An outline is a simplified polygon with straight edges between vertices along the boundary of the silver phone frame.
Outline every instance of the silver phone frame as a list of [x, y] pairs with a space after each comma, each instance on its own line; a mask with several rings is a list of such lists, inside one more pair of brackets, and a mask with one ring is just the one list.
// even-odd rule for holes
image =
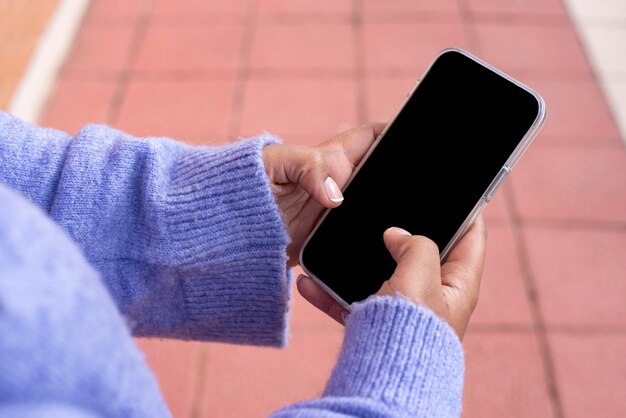
[[[440, 51], [431, 62], [421, 76], [398, 110], [372, 144], [352, 173], [343, 188], [345, 190], [364, 164], [413, 95], [418, 87], [421, 81], [428, 73], [439, 58], [447, 52], [457, 52], [485, 67], [533, 95], [538, 103], [538, 109], [537, 116], [528, 131], [506, 161], [503, 166], [483, 193], [467, 216], [465, 220], [440, 254], [440, 262], [444, 262], [452, 248], [456, 245], [472, 223], [482, 211], [514, 166], [525, 152], [543, 125], [547, 114], [546, 105], [541, 95], [531, 88], [507, 74], [491, 65], [464, 49], [456, 47], [450, 47]], [[309, 271], [304, 264], [302, 258], [303, 252], [309, 241], [328, 214], [332, 209], [326, 209], [303, 244], [299, 254], [299, 262], [301, 269], [332, 297], [346, 309], [351, 312], [351, 306], [321, 280]]]

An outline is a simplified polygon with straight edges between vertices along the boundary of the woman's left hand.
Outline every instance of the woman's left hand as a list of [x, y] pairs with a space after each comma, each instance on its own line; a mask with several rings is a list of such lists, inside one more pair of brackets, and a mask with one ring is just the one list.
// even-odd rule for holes
[[269, 178], [291, 240], [287, 250], [289, 258], [288, 266], [292, 267], [298, 264], [298, 257], [301, 247], [325, 208], [337, 207], [343, 200], [341, 190], [356, 167], [386, 125], [381, 123], [373, 123], [354, 128], [344, 132], [316, 146], [312, 147], [284, 144], [270, 144], [263, 149], [263, 158], [266, 172]]

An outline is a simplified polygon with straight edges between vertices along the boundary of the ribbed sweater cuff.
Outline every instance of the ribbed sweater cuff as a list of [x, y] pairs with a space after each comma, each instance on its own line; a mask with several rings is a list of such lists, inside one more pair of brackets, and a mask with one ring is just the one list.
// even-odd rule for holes
[[196, 148], [186, 153], [175, 169], [165, 222], [169, 244], [179, 259], [175, 262], [184, 272], [180, 278], [190, 337], [197, 340], [208, 340], [247, 344], [281, 346], [285, 345], [290, 283], [291, 277], [286, 267], [289, 238], [273, 196], [262, 160], [262, 149], [266, 144], [280, 142], [277, 138], [268, 134], [219, 148]]
[[356, 304], [348, 318], [344, 343], [338, 362], [325, 391], [325, 396], [351, 397], [361, 397], [379, 400], [393, 409], [400, 409], [414, 416], [460, 416], [464, 372], [464, 358], [461, 344], [451, 327], [426, 308], [399, 297], [372, 297], [363, 302]]

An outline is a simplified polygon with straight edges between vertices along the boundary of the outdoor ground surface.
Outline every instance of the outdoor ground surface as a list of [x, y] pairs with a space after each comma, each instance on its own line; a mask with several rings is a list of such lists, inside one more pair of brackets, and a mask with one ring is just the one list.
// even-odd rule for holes
[[[573, 22], [560, 0], [309, 1], [93, 0], [40, 123], [73, 133], [88, 122], [106, 123], [137, 135], [165, 135], [199, 145], [221, 143], [266, 131], [280, 135], [286, 143], [315, 144], [359, 123], [388, 120], [437, 52], [452, 45], [465, 48], [537, 90], [546, 100], [548, 111], [546, 124], [487, 210], [489, 245], [481, 298], [464, 342], [467, 362], [463, 417], [618, 417], [626, 415], [626, 150]], [[162, 340], [139, 340], [175, 417], [264, 417], [281, 406], [320, 395], [342, 341], [342, 328], [294, 296], [289, 348], [284, 350]]]

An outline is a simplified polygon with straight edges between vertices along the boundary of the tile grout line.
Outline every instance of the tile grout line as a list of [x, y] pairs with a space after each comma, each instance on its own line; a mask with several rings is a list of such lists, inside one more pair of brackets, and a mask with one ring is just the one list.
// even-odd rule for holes
[[[520, 218], [510, 184], [502, 184], [501, 191], [504, 195], [506, 205], [508, 209], [512, 232], [520, 265], [521, 273], [523, 278], [528, 300], [530, 304], [530, 310], [532, 321], [530, 332], [535, 335], [539, 344], [539, 349], [542, 364], [545, 375], [545, 384], [554, 418], [564, 418], [563, 409], [557, 385], [554, 369], [554, 363], [552, 358], [543, 318], [537, 299], [537, 293], [528, 258], [527, 248], [522, 236]], [[467, 0], [458, 0], [459, 6], [464, 24], [464, 28], [470, 47], [474, 48], [479, 57], [481, 53], [480, 45], [475, 28], [474, 17], [467, 5]]]
[[480, 49], [480, 45], [478, 35], [475, 29], [475, 21], [473, 13], [470, 10], [467, 4], [467, 0], [457, 0], [457, 4], [459, 8], [461, 19], [463, 33], [467, 39], [468, 43], [468, 47], [471, 52], [478, 56], [482, 55], [482, 51]]
[[554, 361], [548, 337], [548, 332], [543, 313], [539, 304], [536, 282], [530, 263], [527, 243], [522, 232], [523, 228], [521, 218], [512, 188], [511, 184], [504, 184], [502, 188], [510, 215], [512, 232], [520, 267], [521, 272], [529, 303], [534, 333], [536, 335], [544, 371], [545, 375], [545, 382], [553, 412], [556, 418], [564, 418], [563, 408], [556, 377]]
[[135, 23], [131, 41], [125, 61], [122, 69], [118, 75], [114, 93], [110, 103], [106, 118], [105, 119], [106, 123], [112, 126], [116, 125], [120, 110], [127, 91], [128, 86], [133, 72], [133, 64], [145, 37], [148, 26], [151, 20], [152, 8], [152, 0], [142, 0], [142, 9], [140, 14]]
[[364, 63], [365, 57], [363, 13], [363, 4], [362, 0], [353, 0], [352, 7], [351, 25], [353, 30], [354, 54], [354, 72], [353, 76], [356, 83], [356, 100], [357, 124], [363, 124], [368, 122], [369, 115], [367, 113], [367, 94], [365, 78], [365, 65]]
[[38, 123], [43, 110], [46, 105], [57, 77], [73, 45], [74, 39], [79, 29], [90, 4], [91, 0], [60, 0], [39, 39], [24, 73], [16, 87], [7, 107], [9, 113], [27, 122]]
[[231, 139], [235, 140], [239, 134], [240, 136], [243, 113], [243, 109], [245, 101], [246, 89], [251, 72], [250, 67], [250, 60], [253, 41], [257, 31], [258, 21], [258, 2], [255, 0], [250, 2], [242, 23], [243, 27], [241, 46], [239, 56], [240, 61], [238, 69], [235, 75], [233, 97], [233, 101], [231, 107], [231, 115], [227, 132], [227, 136]]
[[202, 401], [205, 385], [205, 371], [209, 358], [208, 348], [207, 345], [200, 342], [199, 351], [197, 355], [197, 364], [194, 382], [193, 385], [190, 412], [190, 418], [200, 418], [202, 415]]

